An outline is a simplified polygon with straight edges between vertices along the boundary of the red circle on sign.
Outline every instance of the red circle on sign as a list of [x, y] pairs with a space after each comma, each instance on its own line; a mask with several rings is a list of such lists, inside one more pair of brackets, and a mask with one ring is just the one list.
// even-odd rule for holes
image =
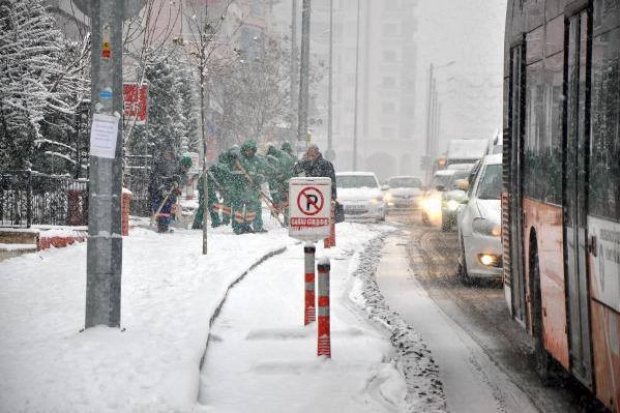
[[[297, 205], [299, 209], [304, 215], [308, 215], [310, 216], [318, 214], [322, 210], [324, 203], [324, 197], [322, 193], [318, 188], [314, 187], [307, 187], [301, 190], [297, 198]], [[316, 198], [313, 202], [309, 202], [314, 194], [310, 191], [316, 192]], [[302, 196], [305, 200], [305, 211], [302, 205]]]

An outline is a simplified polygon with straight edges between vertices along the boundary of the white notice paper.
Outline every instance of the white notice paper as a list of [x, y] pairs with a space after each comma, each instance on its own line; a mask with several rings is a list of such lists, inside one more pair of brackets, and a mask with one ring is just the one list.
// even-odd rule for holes
[[103, 158], [114, 159], [116, 150], [118, 132], [119, 118], [115, 116], [99, 114], [95, 114], [93, 117], [90, 140], [90, 155]]

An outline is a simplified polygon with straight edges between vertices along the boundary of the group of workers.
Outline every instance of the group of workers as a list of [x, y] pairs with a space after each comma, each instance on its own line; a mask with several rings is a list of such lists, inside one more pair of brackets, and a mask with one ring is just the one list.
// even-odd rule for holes
[[[271, 211], [273, 216], [284, 226], [288, 226], [288, 190], [289, 180], [295, 176], [323, 176], [332, 178], [332, 200], [336, 199], [335, 175], [333, 165], [323, 158], [317, 146], [310, 145], [302, 159], [298, 162], [290, 143], [285, 142], [278, 148], [273, 144], [267, 144], [264, 155], [258, 154], [257, 143], [250, 138], [240, 146], [235, 145], [219, 155], [217, 162], [207, 168], [207, 195], [205, 201], [203, 175], [198, 179], [199, 205], [191, 228], [198, 229], [203, 227], [206, 210], [208, 211], [213, 228], [223, 225], [231, 225], [235, 234], [267, 232], [263, 226], [261, 205], [265, 203]], [[191, 166], [191, 159], [184, 157], [180, 161], [176, 170], [171, 162], [156, 164], [153, 171], [153, 179], [149, 188], [151, 195], [151, 207], [157, 219], [159, 232], [167, 232], [172, 213], [172, 209], [180, 192], [179, 188], [188, 179], [187, 172]], [[168, 161], [171, 155], [165, 151], [163, 160]]]
[[[293, 175], [295, 160], [290, 143], [286, 142], [279, 148], [269, 143], [264, 155], [258, 155], [256, 142], [251, 139], [244, 142], [241, 147], [235, 146], [220, 154], [217, 162], [209, 167], [207, 173], [207, 186], [206, 209], [209, 213], [212, 227], [231, 224], [235, 234], [267, 232], [263, 226], [261, 207], [263, 201], [271, 209], [273, 216], [280, 220], [280, 213], [283, 217], [282, 225], [287, 225], [288, 182]], [[201, 228], [203, 224], [205, 205], [202, 176], [198, 183], [200, 204], [193, 223], [193, 228]], [[264, 183], [268, 184], [268, 193], [263, 190]]]

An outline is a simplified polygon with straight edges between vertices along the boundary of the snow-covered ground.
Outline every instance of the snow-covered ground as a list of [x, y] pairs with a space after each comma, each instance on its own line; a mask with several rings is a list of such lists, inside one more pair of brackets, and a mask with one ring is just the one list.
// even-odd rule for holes
[[332, 259], [332, 359], [316, 358], [316, 324], [303, 327], [303, 245], [289, 236], [266, 217], [269, 233], [234, 236], [229, 226], [210, 231], [208, 255], [202, 256], [201, 231], [179, 230], [171, 234], [159, 234], [137, 227], [123, 241], [121, 329], [101, 326], [84, 330], [86, 275], [86, 244], [49, 250], [0, 262], [0, 412], [157, 412], [226, 411], [233, 412], [312, 411], [337, 412], [380, 411], [441, 411], [445, 404], [430, 353], [412, 329], [396, 321], [382, 304], [372, 277], [379, 261], [382, 238], [391, 227], [344, 223], [338, 225], [338, 247], [324, 251], [320, 242], [316, 253]]

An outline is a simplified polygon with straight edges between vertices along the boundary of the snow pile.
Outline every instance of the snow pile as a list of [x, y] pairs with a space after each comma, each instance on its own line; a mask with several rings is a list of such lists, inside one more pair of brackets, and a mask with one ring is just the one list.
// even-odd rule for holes
[[421, 338], [418, 333], [405, 323], [398, 314], [390, 310], [386, 304], [375, 279], [375, 275], [378, 267], [385, 235], [370, 241], [363, 253], [356, 256], [357, 268], [355, 272], [356, 284], [350, 295], [350, 299], [366, 310], [370, 319], [382, 325], [391, 332], [391, 341], [396, 351], [395, 363], [404, 376], [407, 384], [407, 399], [411, 412], [423, 411], [428, 412], [446, 412], [446, 405], [443, 385], [439, 377], [439, 369], [432, 356], [431, 352]]

